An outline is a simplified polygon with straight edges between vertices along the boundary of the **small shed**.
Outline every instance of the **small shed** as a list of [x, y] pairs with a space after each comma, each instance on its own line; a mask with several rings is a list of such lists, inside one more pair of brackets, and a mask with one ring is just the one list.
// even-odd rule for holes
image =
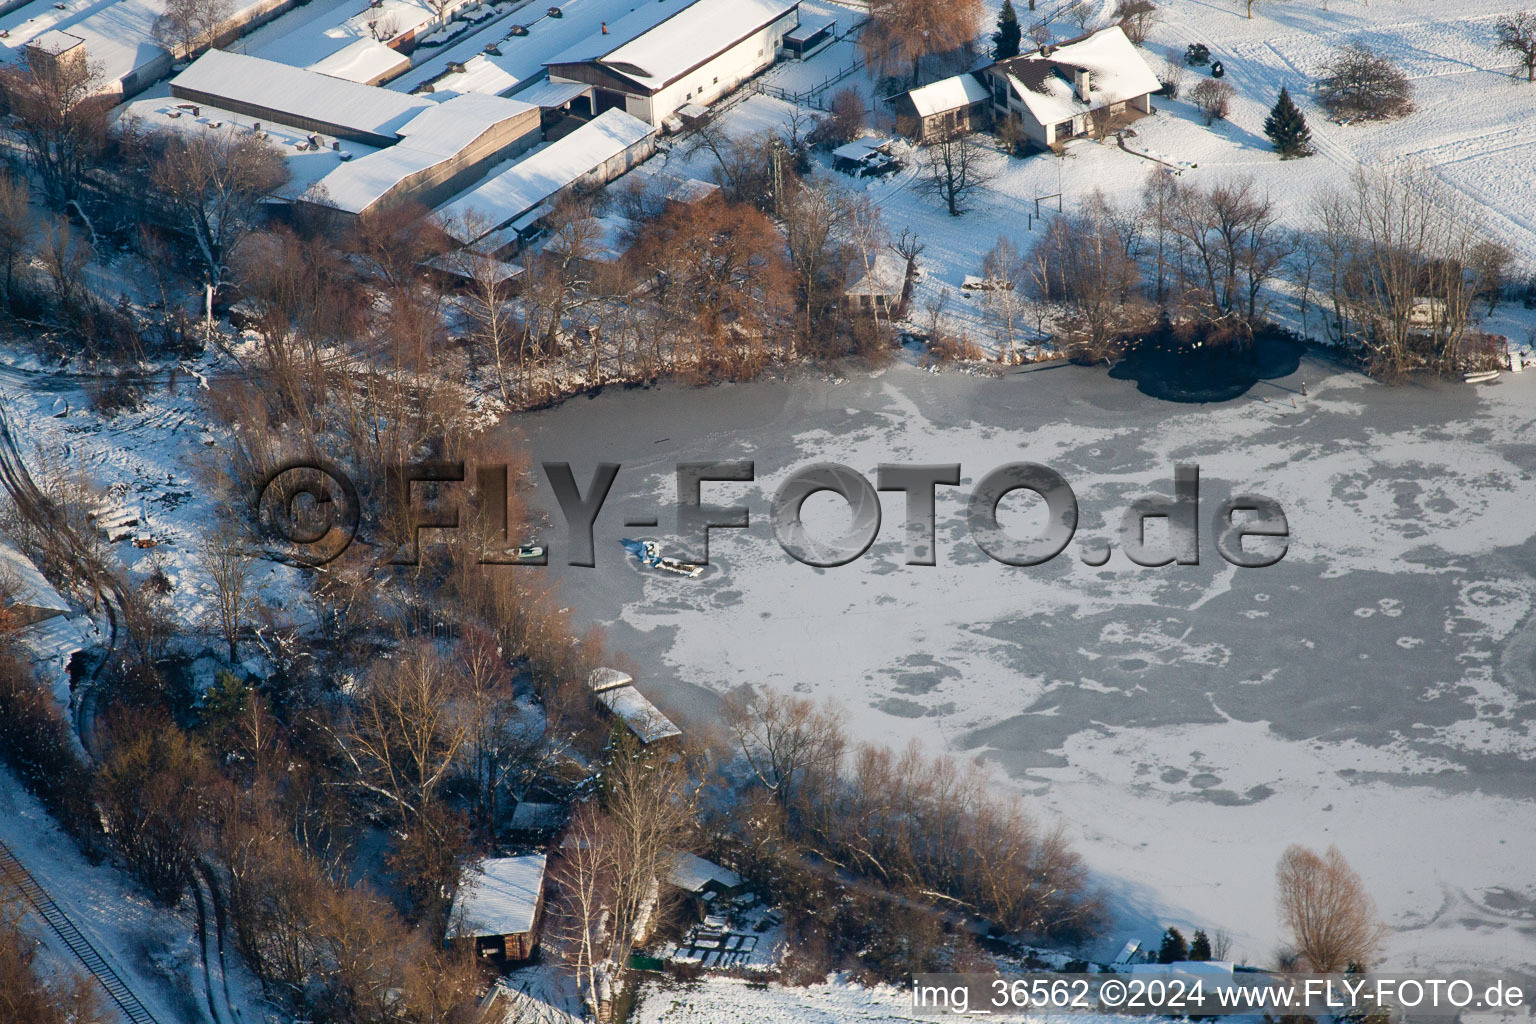
[[706, 859], [690, 853], [680, 851], [673, 854], [668, 864], [665, 880], [671, 885], [700, 898], [730, 897], [739, 895], [746, 889], [746, 883], [737, 873]]
[[650, 745], [682, 736], [681, 730], [648, 699], [632, 686], [623, 686], [606, 690], [596, 694], [597, 700], [643, 745]]
[[467, 873], [455, 897], [448, 934], [448, 943], [472, 943], [478, 956], [510, 962], [531, 960], [538, 945], [538, 934], [543, 910], [546, 854], [538, 854], [487, 859]]
[[986, 85], [973, 74], [964, 73], [889, 97], [886, 101], [903, 132], [919, 143], [926, 143], [969, 132], [983, 126], [988, 120], [988, 105], [991, 95]]
[[891, 152], [894, 145], [894, 139], [878, 136], [865, 136], [840, 146], [832, 151], [833, 165], [835, 170], [857, 176], [877, 176], [899, 169], [900, 163]]
[[598, 704], [622, 724], [644, 746], [681, 736], [681, 730], [663, 713], [634, 687], [632, 675], [616, 669], [603, 667], [593, 670], [588, 676], [588, 686]]
[[601, 667], [590, 672], [588, 679], [588, 686], [594, 694], [619, 687], [633, 684], [633, 677], [627, 673], [613, 668]]
[[29, 559], [4, 536], [0, 534], [0, 606], [17, 627], [28, 626], [58, 616], [67, 616], [70, 611], [69, 605]]
[[831, 39], [837, 27], [836, 19], [824, 17], [812, 17], [809, 21], [805, 20], [805, 12], [802, 12], [802, 19], [798, 25], [783, 36], [783, 44], [786, 52], [798, 58], [802, 58]]

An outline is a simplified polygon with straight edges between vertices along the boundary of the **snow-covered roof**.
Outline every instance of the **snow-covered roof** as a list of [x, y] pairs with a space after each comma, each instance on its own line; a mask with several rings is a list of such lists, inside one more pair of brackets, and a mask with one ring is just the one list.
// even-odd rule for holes
[[919, 116], [924, 117], [968, 106], [973, 103], [985, 101], [989, 98], [988, 89], [970, 73], [962, 73], [909, 91], [907, 95]]
[[601, 666], [590, 673], [588, 679], [588, 687], [595, 693], [621, 686], [633, 684], [633, 677], [629, 674], [616, 669]]
[[825, 15], [819, 15], [809, 22], [802, 20], [796, 27], [785, 34], [784, 38], [786, 42], [802, 44], [821, 33], [834, 30], [837, 25], [836, 19]]
[[[864, 273], [845, 290], [845, 294], [850, 296], [869, 295], [898, 296], [904, 288], [906, 269], [905, 262], [893, 255], [881, 252], [873, 256], [868, 272]], [[855, 260], [856, 267], [863, 269], [863, 261]]]
[[591, 93], [594, 88], [591, 84], [571, 82], [552, 82], [546, 79], [516, 93], [516, 99], [547, 109], [561, 107], [580, 96]]
[[667, 738], [681, 735], [681, 730], [650, 701], [632, 686], [622, 686], [599, 691], [595, 697], [618, 717], [643, 744], [649, 744]]
[[449, 90], [462, 93], [472, 92], [499, 95], [507, 93], [519, 83], [520, 79], [504, 69], [488, 55], [478, 54], [463, 62], [463, 72], [452, 71], [434, 80], [432, 84], [437, 91]]
[[720, 185], [690, 177], [677, 180], [667, 191], [665, 198], [670, 201], [687, 205], [700, 201], [720, 192]]
[[213, 97], [215, 101], [259, 107], [293, 117], [340, 126], [352, 131], [387, 139], [423, 111], [436, 106], [432, 100], [387, 89], [350, 82], [321, 73], [247, 55], [209, 49], [171, 82], [172, 92], [188, 90]]
[[450, 937], [462, 938], [513, 935], [532, 932], [542, 895], [546, 863], [545, 853], [488, 859], [467, 873], [455, 898]]
[[882, 136], [866, 136], [851, 141], [834, 149], [831, 154], [836, 159], [858, 162], [863, 162], [878, 154], [886, 153], [893, 140]]
[[4, 536], [0, 536], [0, 593], [5, 595], [8, 603], [38, 612], [57, 613], [69, 613], [69, 605], [29, 559]]
[[17, 636], [19, 644], [35, 664], [48, 664], [62, 671], [67, 669], [74, 654], [91, 646], [92, 638], [81, 623], [90, 621], [83, 617], [76, 619], [60, 614], [36, 622], [21, 629]]
[[372, 84], [401, 73], [411, 67], [410, 59], [395, 49], [371, 39], [358, 39], [307, 66], [309, 70], [356, 83]]
[[549, 829], [558, 828], [564, 821], [567, 814], [566, 808], [562, 804], [521, 801], [516, 805], [510, 820], [510, 827], [514, 829]]
[[608, 26], [608, 34], [587, 40], [560, 53], [545, 64], [583, 63], [595, 61], [654, 92], [797, 8], [800, 0], [691, 0], [679, 6], [675, 0], [652, 0]]
[[712, 882], [728, 889], [741, 885], [743, 880], [737, 873], [708, 860], [686, 852], [675, 852], [668, 865], [666, 880], [673, 886], [695, 893], [701, 892]]
[[[537, 109], [523, 102], [479, 94], [453, 94], [440, 103], [431, 103], [395, 131], [402, 141], [335, 168], [317, 183], [329, 204], [348, 213], [361, 214], [410, 175], [456, 158], [463, 150], [487, 132]], [[532, 120], [529, 131], [537, 129], [537, 119]]]
[[439, 209], [451, 233], [462, 243], [474, 242], [473, 232], [454, 227], [477, 217], [496, 228], [521, 216], [656, 132], [654, 127], [618, 109], [610, 109], [564, 137], [537, 150]]
[[[1005, 74], [1012, 88], [1038, 123], [1045, 125], [1058, 123], [1080, 114], [1157, 91], [1161, 86], [1156, 76], [1118, 25], [1052, 48], [1048, 56], [1038, 51], [999, 63], [995, 68]], [[1076, 94], [1073, 78], [1078, 70], [1088, 71], [1089, 102]]]

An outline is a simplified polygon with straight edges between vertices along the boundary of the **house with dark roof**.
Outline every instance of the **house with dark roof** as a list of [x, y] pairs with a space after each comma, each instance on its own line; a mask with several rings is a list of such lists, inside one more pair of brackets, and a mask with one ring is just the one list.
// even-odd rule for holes
[[1156, 75], [1120, 27], [1116, 26], [993, 64], [982, 71], [991, 96], [990, 115], [995, 126], [1011, 120], [1021, 128], [1024, 136], [1040, 147], [1054, 147], [1072, 138], [1088, 135], [1112, 123], [1131, 120], [1152, 112], [1151, 95], [1162, 87]]

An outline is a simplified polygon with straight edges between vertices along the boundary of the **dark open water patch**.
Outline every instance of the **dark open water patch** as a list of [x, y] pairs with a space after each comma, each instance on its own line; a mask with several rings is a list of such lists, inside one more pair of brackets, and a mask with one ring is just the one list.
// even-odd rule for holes
[[1185, 403], [1204, 403], [1230, 401], [1243, 395], [1259, 382], [1288, 376], [1298, 370], [1304, 346], [1282, 335], [1267, 332], [1256, 335], [1250, 344], [1213, 343], [1178, 338], [1164, 330], [1133, 343], [1125, 357], [1109, 371], [1110, 378], [1135, 381], [1140, 392], [1161, 400]]

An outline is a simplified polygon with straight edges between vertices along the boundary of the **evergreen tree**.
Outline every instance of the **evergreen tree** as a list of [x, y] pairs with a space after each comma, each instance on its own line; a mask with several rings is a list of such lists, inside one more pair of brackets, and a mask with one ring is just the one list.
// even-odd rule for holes
[[198, 713], [200, 721], [210, 732], [217, 733], [232, 724], [247, 708], [251, 692], [249, 685], [226, 669], [218, 673], [213, 684], [204, 692]]
[[1202, 930], [1195, 930], [1188, 952], [1189, 961], [1208, 961], [1212, 959], [1212, 946], [1207, 934]]
[[1264, 124], [1264, 131], [1283, 160], [1306, 156], [1312, 153], [1310, 131], [1302, 113], [1293, 102], [1286, 88], [1282, 87], [1276, 103]]
[[1167, 964], [1188, 960], [1188, 947], [1182, 934], [1176, 927], [1170, 927], [1164, 933], [1158, 958], [1159, 964]]
[[992, 37], [994, 43], [993, 60], [1000, 61], [1017, 56], [1020, 50], [1022, 34], [1011, 0], [1004, 0], [997, 23], [997, 30]]

